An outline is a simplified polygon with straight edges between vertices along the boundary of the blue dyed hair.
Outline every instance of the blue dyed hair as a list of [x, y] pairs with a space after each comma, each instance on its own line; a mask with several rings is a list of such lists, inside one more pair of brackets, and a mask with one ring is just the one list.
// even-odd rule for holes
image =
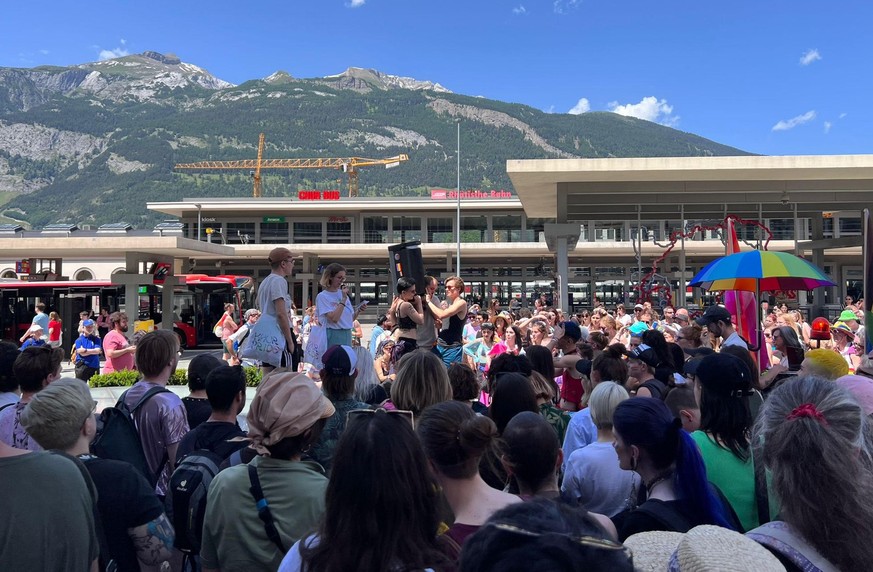
[[673, 480], [676, 493], [685, 513], [693, 516], [697, 524], [714, 524], [734, 530], [727, 516], [727, 511], [720, 499], [713, 493], [707, 478], [705, 466], [696, 444], [688, 433], [681, 429], [681, 421], [675, 417], [663, 401], [655, 398], [635, 397], [622, 402], [616, 408], [613, 419], [614, 428], [627, 446], [634, 445], [646, 451], [657, 469], [664, 470], [675, 465]]

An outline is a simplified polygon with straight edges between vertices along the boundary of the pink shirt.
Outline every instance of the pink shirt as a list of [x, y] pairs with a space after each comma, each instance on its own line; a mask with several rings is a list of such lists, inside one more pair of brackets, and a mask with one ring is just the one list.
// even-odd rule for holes
[[134, 353], [128, 353], [116, 358], [109, 358], [109, 350], [117, 350], [126, 348], [130, 345], [126, 337], [115, 330], [111, 330], [106, 335], [103, 341], [104, 354], [106, 358], [102, 373], [109, 373], [124, 370], [134, 370]]

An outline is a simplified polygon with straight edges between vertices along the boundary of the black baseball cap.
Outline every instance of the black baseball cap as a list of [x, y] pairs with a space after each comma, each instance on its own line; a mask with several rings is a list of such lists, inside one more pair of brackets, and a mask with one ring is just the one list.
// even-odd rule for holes
[[738, 357], [725, 353], [716, 353], [701, 358], [694, 373], [708, 391], [714, 391], [723, 395], [740, 396], [751, 389], [752, 375], [747, 364]]
[[651, 367], [656, 368], [660, 365], [661, 361], [654, 349], [648, 345], [644, 344], [640, 344], [625, 354], [628, 358], [639, 360]]
[[592, 369], [592, 361], [585, 358], [582, 358], [577, 361], [575, 365], [575, 369], [580, 373], [589, 377]]
[[722, 306], [714, 305], [706, 308], [704, 315], [696, 319], [696, 323], [701, 326], [706, 326], [717, 321], [723, 321], [727, 323], [731, 323], [731, 313]]

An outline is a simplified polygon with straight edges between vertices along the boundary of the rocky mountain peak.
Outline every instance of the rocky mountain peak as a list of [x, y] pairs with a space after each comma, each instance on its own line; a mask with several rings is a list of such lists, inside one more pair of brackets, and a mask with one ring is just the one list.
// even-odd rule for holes
[[164, 64], [171, 65], [178, 65], [182, 63], [180, 59], [177, 55], [171, 54], [167, 54], [165, 55], [155, 51], [146, 51], [141, 54], [143, 57], [152, 59]]
[[448, 89], [436, 82], [419, 80], [409, 77], [386, 74], [377, 70], [355, 67], [350, 67], [343, 72], [323, 78], [326, 82], [333, 84], [340, 89], [350, 89], [365, 92], [375, 89], [387, 90], [392, 89], [405, 89], [417, 91], [433, 91], [441, 93], [452, 93]]
[[267, 83], [272, 84], [279, 84], [286, 83], [293, 80], [293, 77], [287, 72], [283, 70], [278, 70], [272, 74], [262, 79]]

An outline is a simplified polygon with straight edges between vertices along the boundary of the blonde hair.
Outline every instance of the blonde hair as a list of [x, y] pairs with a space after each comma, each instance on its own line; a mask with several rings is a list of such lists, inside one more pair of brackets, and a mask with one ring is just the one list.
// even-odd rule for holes
[[391, 388], [391, 400], [396, 407], [401, 410], [409, 410], [418, 414], [428, 407], [440, 402], [452, 400], [453, 394], [446, 367], [440, 359], [430, 351], [419, 349], [403, 356], [399, 362], [396, 372], [396, 379]]
[[629, 399], [629, 395], [626, 389], [622, 386], [610, 381], [605, 381], [598, 384], [590, 394], [589, 405], [591, 420], [598, 429], [612, 429], [613, 421], [612, 421], [615, 410], [622, 401]]
[[34, 396], [21, 413], [20, 419], [22, 425], [33, 438], [45, 449], [66, 450], [73, 446], [78, 440], [82, 426], [93, 410], [94, 403], [87, 384], [81, 380], [70, 378], [63, 378], [52, 383]]
[[331, 263], [326, 266], [323, 271], [319, 283], [322, 287], [326, 289], [330, 286], [330, 282], [337, 274], [346, 270], [345, 267], [338, 263]]
[[806, 352], [804, 372], [809, 375], [816, 375], [833, 381], [840, 377], [848, 374], [848, 364], [842, 355], [833, 350], [828, 349], [818, 348]]
[[531, 384], [538, 399], [545, 399], [550, 402], [555, 398], [555, 391], [553, 386], [548, 381], [544, 375], [537, 371], [532, 371], [529, 377]]

